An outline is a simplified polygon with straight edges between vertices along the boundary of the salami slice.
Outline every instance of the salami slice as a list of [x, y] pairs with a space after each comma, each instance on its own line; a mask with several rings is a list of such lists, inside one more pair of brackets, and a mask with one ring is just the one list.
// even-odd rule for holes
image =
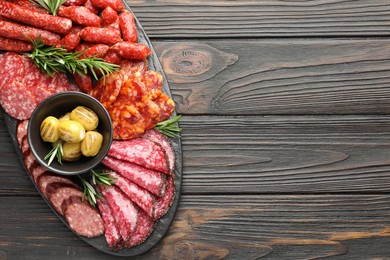
[[87, 201], [82, 201], [81, 196], [76, 196], [72, 195], [63, 202], [61, 206], [61, 210], [70, 227], [76, 234], [90, 238], [99, 236], [104, 234], [104, 224], [102, 219], [97, 209], [92, 207]]
[[168, 183], [166, 191], [164, 196], [158, 199], [155, 206], [155, 219], [158, 219], [165, 215], [171, 206], [175, 196], [175, 190], [174, 177], [169, 175], [168, 179]]
[[4, 84], [0, 91], [0, 103], [5, 111], [12, 117], [20, 120], [29, 119], [32, 113], [37, 105], [34, 95], [25, 85], [18, 81], [14, 81], [9, 84]]
[[38, 181], [38, 178], [43, 174], [46, 172], [48, 172], [46, 168], [38, 164], [40, 163], [36, 162], [37, 165], [30, 171], [30, 173], [35, 183], [39, 182]]
[[22, 146], [22, 141], [24, 137], [27, 137], [27, 133], [29, 120], [22, 120], [24, 121], [19, 121], [17, 127], [17, 140], [20, 147]]
[[137, 184], [150, 192], [155, 195], [159, 197], [163, 196], [165, 191], [167, 182], [166, 179], [166, 175], [162, 173], [148, 169], [138, 165], [132, 163], [106, 156], [103, 160], [102, 163], [109, 168], [115, 171], [124, 177]]
[[124, 242], [119, 230], [119, 228], [114, 218], [111, 210], [108, 204], [105, 200], [98, 199], [97, 201], [97, 205], [101, 214], [102, 219], [103, 219], [105, 230], [104, 235], [105, 233], [105, 238], [109, 247], [111, 251], [116, 251], [120, 249], [124, 246]]
[[30, 149], [27, 149], [23, 154], [23, 162], [26, 168], [29, 172], [33, 169], [32, 168], [31, 166], [36, 162], [36, 160]]
[[145, 138], [157, 143], [160, 144], [164, 151], [168, 159], [169, 167], [169, 174], [173, 174], [174, 167], [175, 163], [175, 153], [173, 148], [170, 142], [167, 137], [158, 131], [154, 129], [151, 129], [146, 131], [142, 138]]
[[2, 69], [0, 71], [0, 92], [1, 94], [1, 89], [3, 85], [9, 84], [13, 81], [22, 79], [24, 75], [24, 61], [22, 57], [22, 56], [12, 52], [8, 52], [0, 55], [0, 65]]
[[125, 242], [127, 244], [135, 230], [137, 224], [138, 218], [138, 209], [134, 203], [115, 186], [111, 185], [107, 189], [103, 187], [99, 187], [98, 189], [100, 193], [107, 202], [110, 208], [114, 218], [116, 222], [120, 228], [120, 234]]
[[72, 185], [66, 184], [61, 182], [59, 183], [54, 182], [47, 186], [45, 192], [46, 195], [54, 209], [60, 214], [63, 215], [62, 208], [62, 203], [71, 196], [77, 196], [81, 197], [83, 196], [83, 192], [79, 189], [75, 187]]
[[153, 230], [155, 224], [152, 218], [145, 213], [145, 212], [141, 210], [139, 211], [138, 212], [138, 221], [136, 229], [130, 240], [127, 245], [127, 247], [132, 247], [142, 243], [150, 235]]
[[127, 179], [119, 174], [115, 173], [110, 174], [115, 180], [115, 185], [124, 193], [145, 212], [146, 214], [152, 218], [154, 217], [154, 209], [155, 199], [153, 195], [133, 182]]
[[46, 190], [47, 186], [53, 183], [61, 183], [68, 184], [78, 189], [78, 185], [67, 177], [52, 173], [48, 172], [46, 172], [39, 176], [37, 180], [37, 184], [39, 189], [44, 196], [47, 197]]
[[149, 140], [141, 138], [137, 138], [124, 141], [114, 141], [111, 146], [108, 155], [118, 159], [128, 161], [153, 170], [165, 173], [169, 173], [169, 169], [166, 156], [161, 146], [158, 144]]

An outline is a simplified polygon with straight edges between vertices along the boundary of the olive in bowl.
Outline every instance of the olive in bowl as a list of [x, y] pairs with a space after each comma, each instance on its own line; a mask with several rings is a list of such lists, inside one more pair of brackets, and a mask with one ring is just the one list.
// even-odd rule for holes
[[[28, 142], [32, 152], [38, 162], [52, 172], [64, 175], [76, 175], [84, 173], [98, 166], [103, 159], [107, 154], [112, 142], [113, 134], [113, 129], [111, 120], [107, 111], [101, 103], [93, 97], [81, 92], [63, 92], [51, 96], [41, 102], [33, 112], [29, 122], [28, 131]], [[47, 156], [59, 143], [62, 145], [64, 160], [58, 161], [56, 157], [49, 163]], [[54, 132], [52, 127], [57, 128]], [[80, 151], [82, 146], [83, 152]]]

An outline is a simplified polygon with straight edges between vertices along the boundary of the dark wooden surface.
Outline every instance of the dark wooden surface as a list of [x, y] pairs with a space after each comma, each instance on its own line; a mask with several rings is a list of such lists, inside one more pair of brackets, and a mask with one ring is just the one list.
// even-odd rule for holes
[[[390, 4], [389, 0], [245, 1], [218, 1], [140, 0], [129, 2], [152, 41], [164, 67], [177, 105], [178, 114], [182, 114], [183, 182], [182, 196], [176, 217], [168, 233], [156, 247], [139, 259], [390, 259]], [[55, 216], [40, 197], [17, 159], [2, 117], [0, 118], [0, 259], [111, 259], [111, 257], [89, 246], [70, 232]]]

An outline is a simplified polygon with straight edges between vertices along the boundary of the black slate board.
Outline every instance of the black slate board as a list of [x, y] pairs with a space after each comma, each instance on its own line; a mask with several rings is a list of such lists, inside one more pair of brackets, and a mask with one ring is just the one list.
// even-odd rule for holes
[[[158, 220], [157, 224], [153, 232], [146, 241], [139, 245], [132, 248], [127, 248], [114, 252], [110, 251], [105, 240], [104, 235], [96, 238], [89, 238], [78, 236], [87, 243], [101, 251], [112, 255], [121, 256], [134, 256], [142, 254], [154, 247], [164, 236], [168, 230], [175, 216], [179, 203], [181, 191], [182, 179], [182, 157], [181, 142], [180, 138], [175, 138], [170, 140], [175, 152], [176, 159], [174, 172], [175, 186], [175, 198], [168, 212], [162, 218]], [[163, 78], [163, 91], [172, 98], [172, 97], [167, 80], [160, 62], [149, 39], [136, 17], [139, 42], [148, 46], [152, 51], [152, 55], [148, 58], [149, 68], [150, 70], [154, 70], [162, 74]], [[4, 119], [13, 144], [16, 150], [17, 154], [23, 165], [23, 155], [16, 138], [16, 129], [18, 121], [4, 112]], [[48, 200], [41, 196], [61, 221], [69, 228], [69, 227], [65, 219], [52, 208]], [[38, 188], [25, 167], [25, 172], [40, 193]], [[131, 10], [129, 6], [124, 2], [126, 9]], [[172, 115], [172, 117], [176, 116], [176, 110]]]

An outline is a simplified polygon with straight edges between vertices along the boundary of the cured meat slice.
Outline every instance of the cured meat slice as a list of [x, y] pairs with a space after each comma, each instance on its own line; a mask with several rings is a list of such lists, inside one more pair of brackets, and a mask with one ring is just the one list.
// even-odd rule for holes
[[101, 187], [97, 187], [100, 193], [107, 202], [110, 208], [114, 218], [116, 222], [120, 228], [120, 233], [125, 243], [126, 243], [130, 240], [131, 236], [134, 232], [137, 224], [138, 218], [138, 209], [134, 203], [115, 186], [112, 185], [107, 188]]
[[22, 56], [12, 52], [8, 52], [0, 55], [0, 65], [2, 69], [0, 71], [0, 94], [2, 86], [6, 85], [15, 80], [19, 80], [23, 78], [24, 74], [24, 61], [22, 57]]
[[56, 183], [52, 183], [46, 187], [45, 193], [50, 202], [53, 207], [59, 214], [63, 215], [62, 208], [62, 203], [71, 196], [77, 196], [81, 197], [83, 196], [83, 192], [79, 189], [75, 187], [73, 186], [75, 185], [70, 185], [62, 182], [58, 183], [54, 182]]
[[36, 161], [36, 160], [30, 149], [27, 149], [23, 154], [23, 162], [26, 168], [29, 172], [32, 170], [32, 166]]
[[75, 187], [77, 189], [78, 189], [78, 185], [67, 177], [48, 172], [40, 175], [37, 180], [37, 184], [39, 189], [44, 196], [47, 197], [46, 190], [47, 186], [51, 184], [52, 183], [61, 183], [68, 184]]
[[28, 172], [30, 173], [35, 183], [39, 182], [38, 181], [39, 176], [40, 176], [46, 172], [48, 172], [46, 168], [38, 164], [40, 163], [36, 162], [33, 164], [37, 166], [36, 167], [32, 167], [31, 166], [32, 170]]
[[76, 196], [72, 195], [63, 202], [61, 206], [61, 210], [70, 227], [76, 234], [90, 238], [99, 236], [104, 234], [104, 224], [102, 219], [98, 211], [90, 205], [87, 201], [82, 201], [82, 196]]
[[154, 217], [154, 209], [155, 199], [153, 195], [133, 182], [120, 175], [116, 173], [111, 173], [113, 174], [109, 174], [114, 178], [115, 178], [115, 185], [124, 193], [145, 212], [149, 216], [152, 218]]
[[168, 179], [168, 183], [166, 191], [164, 196], [158, 199], [155, 206], [155, 219], [158, 219], [165, 215], [171, 206], [175, 196], [175, 188], [174, 177], [169, 175]]
[[175, 163], [175, 153], [173, 148], [170, 142], [167, 137], [158, 131], [154, 129], [151, 129], [146, 131], [142, 138], [145, 138], [157, 143], [160, 144], [164, 151], [168, 159], [169, 167], [169, 173], [172, 174], [174, 169]]
[[127, 247], [132, 247], [142, 243], [150, 235], [153, 230], [155, 224], [152, 218], [145, 213], [145, 212], [141, 210], [139, 211], [138, 212], [138, 221], [136, 229], [131, 237], [130, 241], [128, 242]]
[[119, 230], [119, 228], [114, 218], [111, 210], [108, 204], [105, 200], [98, 199], [97, 201], [97, 205], [101, 214], [102, 219], [103, 219], [105, 230], [104, 235], [110, 250], [112, 251], [116, 251], [120, 249], [124, 246], [124, 242]]
[[118, 159], [123, 160], [134, 163], [152, 170], [159, 171], [167, 174], [169, 170], [166, 156], [161, 146], [158, 144], [149, 140], [141, 138], [137, 138], [123, 141], [114, 141], [111, 146], [108, 155]]
[[25, 85], [18, 81], [14, 81], [9, 84], [4, 84], [0, 91], [0, 103], [5, 111], [12, 117], [20, 120], [29, 119], [32, 113], [36, 107], [37, 103], [33, 94]]
[[150, 192], [155, 195], [159, 197], [163, 195], [165, 191], [167, 182], [166, 179], [166, 175], [160, 172], [154, 171], [130, 162], [128, 162], [110, 157], [111, 156], [107, 156], [103, 159], [102, 163], [109, 168], [115, 171], [124, 177], [137, 184]]
[[22, 146], [22, 141], [24, 137], [27, 137], [28, 126], [29, 120], [22, 120], [24, 121], [19, 121], [17, 127], [17, 140], [20, 147]]

